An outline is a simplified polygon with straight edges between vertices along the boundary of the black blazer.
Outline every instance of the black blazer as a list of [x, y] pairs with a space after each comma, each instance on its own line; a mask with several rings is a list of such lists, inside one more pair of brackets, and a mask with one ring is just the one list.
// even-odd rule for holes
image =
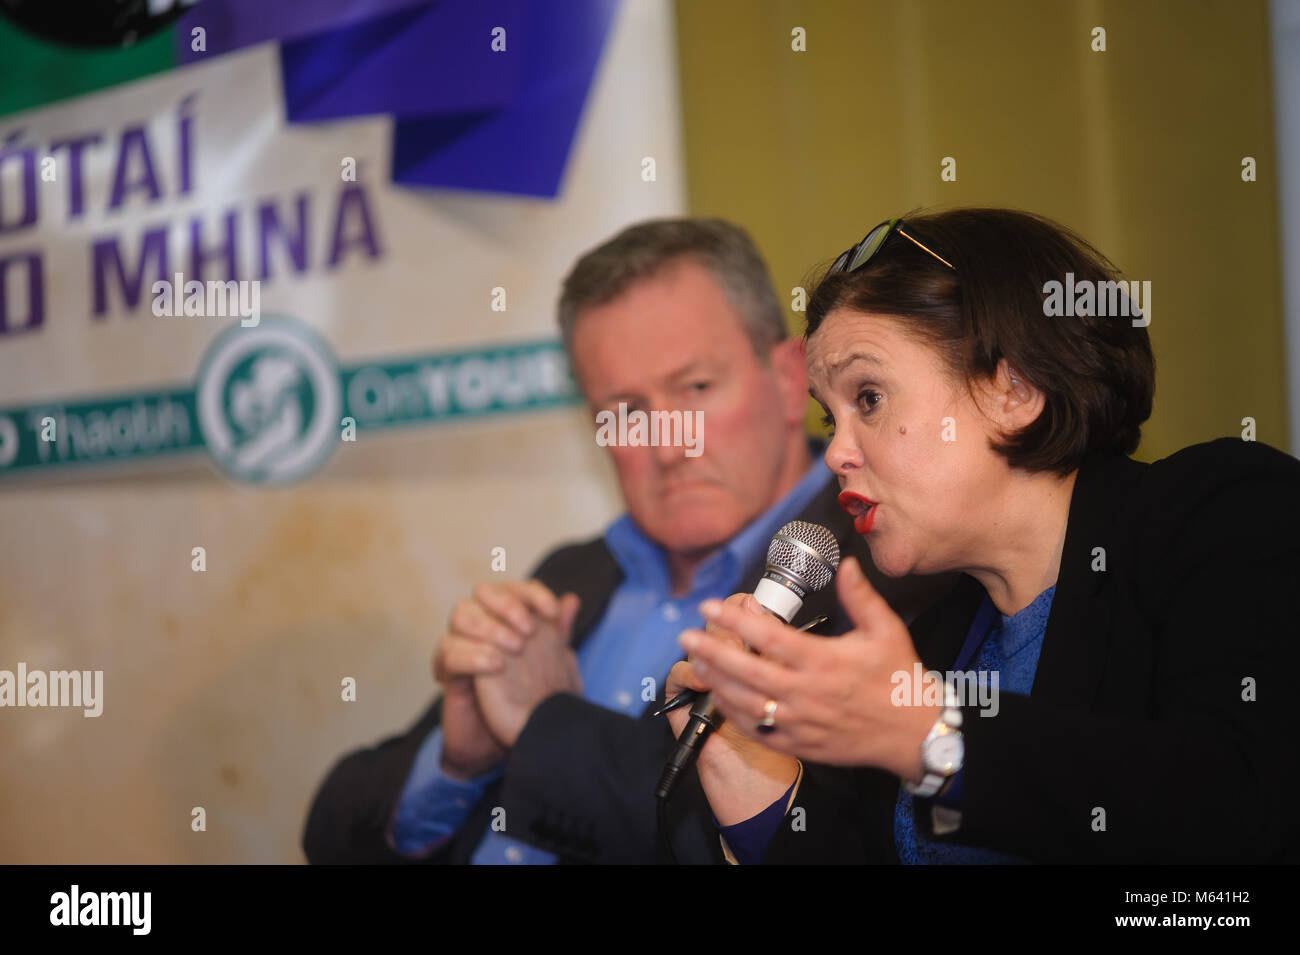
[[[656, 860], [656, 820], [653, 790], [673, 742], [666, 718], [649, 716], [663, 701], [650, 701], [638, 720], [569, 694], [557, 694], [538, 704], [509, 755], [503, 777], [489, 788], [458, 831], [439, 851], [419, 860], [400, 855], [388, 846], [384, 833], [421, 743], [440, 722], [440, 701], [435, 701], [406, 733], [342, 757], [324, 780], [310, 808], [303, 837], [303, 850], [311, 863], [467, 863], [489, 824], [494, 806], [506, 809], [506, 833], [558, 855], [562, 862], [635, 863]], [[556, 593], [576, 592], [581, 599], [572, 645], [577, 649], [598, 623], [623, 574], [601, 538], [556, 550], [543, 560], [533, 575]], [[837, 503], [838, 484], [828, 475], [826, 485], [797, 519], [823, 524], [837, 536], [843, 554], [853, 554], [900, 615], [909, 621], [953, 588], [959, 575], [891, 580], [875, 570], [864, 542]], [[722, 862], [721, 848], [695, 773], [685, 776], [673, 798], [669, 826], [679, 862]], [[809, 596], [797, 620], [824, 614], [833, 617], [826, 633], [842, 633], [851, 626], [838, 606], [833, 585]], [[760, 555], [741, 580], [758, 581], [766, 555]]]
[[[996, 849], [1041, 862], [1300, 862], [1300, 750], [1292, 683], [1300, 657], [1300, 628], [1295, 617], [1300, 571], [1300, 461], [1265, 445], [1225, 438], [1189, 447], [1150, 466], [1119, 455], [1093, 455], [1081, 465], [1072, 497], [1059, 577], [1031, 694], [1001, 693], [999, 715], [981, 718], [978, 708], [963, 707], [964, 759], [962, 826], [943, 840]], [[809, 766], [795, 803], [805, 809], [803, 832], [783, 825], [763, 862], [897, 862], [891, 827], [898, 780], [881, 771]], [[966, 576], [951, 595], [908, 628], [927, 669], [950, 670], [984, 591], [976, 580]], [[917, 829], [932, 835], [931, 800], [917, 801]]]

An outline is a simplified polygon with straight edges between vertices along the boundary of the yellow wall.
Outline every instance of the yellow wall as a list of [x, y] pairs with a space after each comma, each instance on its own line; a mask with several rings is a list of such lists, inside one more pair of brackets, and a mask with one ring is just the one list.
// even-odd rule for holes
[[[752, 229], [784, 294], [879, 221], [918, 206], [1005, 205], [1042, 213], [1073, 227], [1111, 257], [1129, 278], [1152, 281], [1151, 331], [1158, 369], [1155, 409], [1137, 457], [1151, 461], [1190, 443], [1241, 433], [1243, 417], [1256, 419], [1259, 440], [1289, 451], [1287, 436], [1267, 9], [1263, 0], [1104, 2], [1040, 0], [855, 0], [851, 1], [679, 0], [677, 8], [689, 198], [692, 212], [730, 217]], [[1241, 162], [1248, 155], [1258, 160], [1257, 182], [1242, 182]], [[957, 181], [940, 181], [941, 158], [956, 159]], [[1092, 52], [1092, 29], [1105, 27], [1107, 51]], [[791, 51], [792, 29], [805, 29], [807, 52]]]

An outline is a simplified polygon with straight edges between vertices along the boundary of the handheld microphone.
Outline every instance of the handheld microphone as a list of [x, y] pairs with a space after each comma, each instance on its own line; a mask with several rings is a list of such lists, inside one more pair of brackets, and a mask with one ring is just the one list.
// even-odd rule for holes
[[[766, 569], [754, 592], [754, 596], [767, 611], [789, 623], [798, 612], [807, 596], [827, 586], [834, 577], [840, 558], [838, 542], [831, 531], [820, 525], [802, 521], [792, 521], [783, 526], [774, 536], [768, 548]], [[724, 722], [713, 703], [712, 694], [708, 692], [695, 701], [691, 709], [690, 718], [679, 737], [660, 778], [654, 794], [661, 801], [667, 799], [684, 773], [693, 764], [709, 734]]]

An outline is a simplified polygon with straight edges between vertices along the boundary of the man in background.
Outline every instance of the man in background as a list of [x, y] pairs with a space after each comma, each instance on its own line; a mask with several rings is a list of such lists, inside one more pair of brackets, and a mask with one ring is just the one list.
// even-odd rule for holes
[[[795, 518], [828, 526], [906, 622], [947, 591], [951, 577], [891, 581], [874, 570], [867, 547], [835, 500], [839, 487], [804, 433], [807, 387], [801, 339], [790, 337], [764, 262], [746, 233], [718, 219], [669, 219], [636, 224], [581, 257], [564, 282], [557, 312], [573, 375], [593, 412], [699, 411], [698, 445], [609, 446], [626, 511], [596, 540], [559, 548], [544, 558], [529, 581], [482, 583], [456, 605], [432, 661], [443, 693], [408, 732], [342, 758], [324, 781], [309, 813], [302, 845], [312, 863], [397, 862], [481, 863], [650, 862], [656, 859], [654, 788], [673, 741], [665, 718], [651, 715], [663, 702], [658, 689], [681, 653], [675, 635], [703, 623], [695, 607], [704, 599], [752, 590], [761, 574], [771, 536]], [[719, 838], [699, 812], [684, 814], [670, 836], [680, 862], [721, 862]], [[830, 586], [808, 598], [800, 618], [829, 614], [829, 634], [848, 630]], [[703, 795], [692, 773], [674, 798], [699, 802]]]

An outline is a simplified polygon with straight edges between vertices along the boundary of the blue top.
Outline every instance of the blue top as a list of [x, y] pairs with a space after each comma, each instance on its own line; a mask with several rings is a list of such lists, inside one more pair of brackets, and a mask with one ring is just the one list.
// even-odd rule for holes
[[[997, 613], [997, 620], [980, 645], [970, 669], [980, 674], [989, 674], [988, 683], [996, 692], [1004, 691], [1026, 695], [1031, 691], [1055, 590], [1054, 585], [1043, 592], [1029, 605], [1012, 616]], [[900, 785], [894, 820], [895, 845], [902, 864], [1018, 864], [1026, 860], [992, 850], [961, 845], [953, 842], [928, 839], [915, 826], [915, 798]], [[936, 797], [941, 804], [960, 810], [962, 773], [958, 772], [942, 797]], [[993, 603], [985, 593], [972, 626], [972, 635], [977, 633], [982, 620], [992, 618]], [[954, 669], [960, 669], [966, 662], [960, 656]]]
[[[764, 553], [774, 532], [804, 511], [831, 477], [822, 460], [815, 460], [800, 481], [782, 498], [697, 567], [687, 596], [673, 597], [666, 553], [625, 514], [608, 528], [603, 538], [624, 575], [600, 620], [580, 648], [577, 656], [586, 700], [636, 718], [650, 702], [659, 699], [660, 684], [672, 665], [684, 657], [675, 637], [684, 629], [704, 627], [697, 605], [706, 598], [724, 598], [756, 583], [738, 579]], [[465, 783], [447, 777], [440, 769], [443, 734], [439, 727], [428, 735], [416, 757], [392, 821], [391, 843], [400, 853], [423, 854], [434, 850], [451, 837], [490, 784], [502, 774], [503, 766]], [[488, 827], [471, 858], [474, 864], [552, 864], [556, 857]]]

